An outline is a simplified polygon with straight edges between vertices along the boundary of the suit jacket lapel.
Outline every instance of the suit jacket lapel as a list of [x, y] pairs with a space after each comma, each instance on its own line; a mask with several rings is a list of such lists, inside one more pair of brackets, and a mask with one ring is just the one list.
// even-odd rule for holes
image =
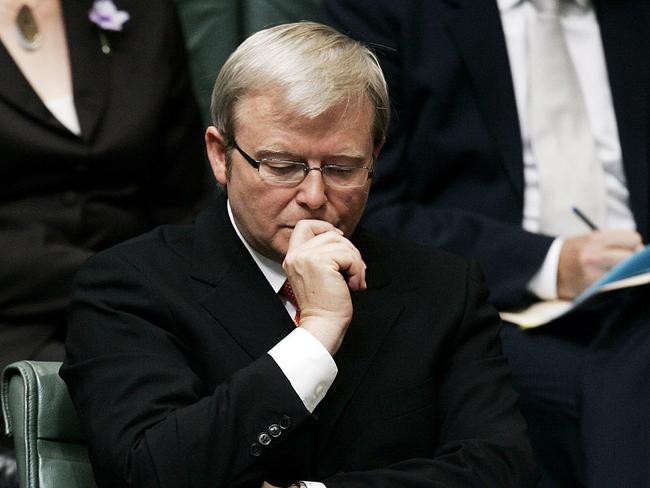
[[505, 164], [505, 170], [516, 192], [523, 198], [523, 167], [522, 156], [523, 152], [515, 97], [506, 45], [496, 1], [456, 0], [442, 0], [447, 14], [445, 22], [451, 36], [454, 40], [465, 63], [475, 88], [476, 99], [489, 131], [494, 139]]
[[81, 128], [81, 138], [87, 141], [94, 135], [108, 99], [109, 79], [109, 62], [112, 55], [102, 54], [98, 27], [88, 19], [88, 13], [91, 7], [91, 1], [63, 1], [62, 6], [71, 65], [74, 99]]
[[361, 252], [368, 267], [367, 272], [368, 289], [362, 292], [353, 292], [352, 296], [354, 315], [341, 347], [335, 356], [339, 372], [326, 397], [314, 412], [319, 421], [319, 430], [322, 437], [320, 445], [324, 452], [336, 445], [338, 435], [349, 435], [352, 431], [341, 426], [345, 421], [345, 409], [354, 399], [354, 394], [384, 341], [387, 334], [396, 321], [403, 307], [389, 286], [390, 277], [383, 267], [379, 256], [373, 256], [372, 248], [365, 245], [366, 237], [361, 235], [352, 240]]
[[296, 327], [279, 299], [236, 234], [230, 222], [225, 205], [225, 198], [219, 198], [217, 204], [199, 216], [195, 228], [195, 237], [192, 276], [198, 280], [211, 285], [211, 289], [202, 300], [201, 304], [253, 360], [261, 356]]
[[[62, 7], [71, 66], [74, 101], [80, 122], [82, 139], [89, 140], [93, 134], [106, 105], [108, 90], [108, 56], [101, 53], [97, 28], [88, 18], [90, 3], [86, 1], [63, 1]], [[49, 111], [32, 88], [4, 46], [0, 42], [0, 71], [4, 80], [0, 85], [0, 96], [17, 109], [32, 117], [36, 120], [64, 133], [71, 134]]]
[[[648, 166], [648, 104], [649, 66], [647, 49], [650, 45], [646, 28], [650, 15], [650, 8], [644, 4], [645, 0], [629, 0], [613, 2], [600, 0], [595, 3], [607, 65], [623, 156], [623, 161], [628, 187], [630, 191], [630, 204], [635, 216], [638, 228], [647, 239], [650, 232], [649, 225], [648, 205], [650, 176]], [[645, 20], [638, 22], [633, 21], [640, 18]]]
[[45, 124], [59, 130], [69, 132], [64, 127], [49, 111], [35, 92], [16, 64], [4, 45], [0, 42], [0, 71], [2, 78], [2, 83], [0, 83], [0, 98], [3, 98], [9, 105], [31, 117], [40, 123]]

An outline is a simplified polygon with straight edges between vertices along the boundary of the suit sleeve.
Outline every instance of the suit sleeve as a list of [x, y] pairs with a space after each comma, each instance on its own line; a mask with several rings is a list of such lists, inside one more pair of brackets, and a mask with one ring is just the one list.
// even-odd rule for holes
[[427, 115], [419, 112], [419, 106], [410, 106], [407, 82], [408, 74], [417, 60], [406, 60], [404, 54], [417, 14], [419, 1], [407, 2], [352, 0], [325, 0], [323, 15], [324, 21], [353, 37], [368, 43], [377, 53], [389, 87], [393, 111], [387, 139], [376, 165], [376, 173], [363, 225], [372, 229], [451, 251], [480, 262], [486, 274], [494, 304], [501, 309], [525, 305], [533, 299], [525, 287], [542, 264], [553, 238], [524, 231], [521, 226], [498, 221], [467, 210], [439, 207], [432, 199], [428, 201], [414, 200], [408, 188], [412, 180], [419, 177], [419, 164], [437, 164], [432, 150], [429, 161], [410, 161], [409, 150], [412, 136], [418, 128], [419, 119]]
[[[214, 486], [257, 487], [273, 476], [256, 450], [263, 449], [258, 436], [273, 424], [283, 427], [282, 436], [273, 443], [280, 447], [310, 415], [275, 361], [266, 353], [256, 360], [245, 358], [212, 389], [206, 387], [205, 375], [197, 371], [183, 333], [176, 329], [176, 319], [167, 304], [174, 300], [138, 266], [108, 252], [94, 256], [79, 274], [69, 313], [69, 332], [66, 344], [67, 356], [61, 371], [86, 432], [96, 482], [100, 488], [139, 487], [152, 486], [168, 488]], [[215, 358], [215, 363], [224, 362], [224, 358]]]
[[453, 339], [447, 347], [450, 351], [440, 375], [441, 383], [435, 402], [440, 406], [438, 446], [431, 459], [407, 459], [381, 469], [366, 471], [338, 473], [323, 481], [328, 488], [388, 488], [397, 487], [466, 488], [479, 486], [523, 488], [536, 486], [538, 478], [527, 436], [526, 423], [518, 411], [517, 396], [511, 388], [509, 367], [502, 353], [499, 337], [501, 325], [497, 314], [487, 301], [487, 293], [482, 275], [477, 266], [473, 266], [467, 275], [462, 316]]

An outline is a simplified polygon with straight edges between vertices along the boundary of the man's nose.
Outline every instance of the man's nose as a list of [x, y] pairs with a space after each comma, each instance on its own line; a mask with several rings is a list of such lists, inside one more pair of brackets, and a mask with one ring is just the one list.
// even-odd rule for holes
[[304, 205], [313, 210], [321, 208], [325, 203], [327, 199], [325, 189], [325, 185], [321, 171], [317, 168], [309, 168], [311, 169], [299, 186], [299, 191], [296, 198], [301, 205]]

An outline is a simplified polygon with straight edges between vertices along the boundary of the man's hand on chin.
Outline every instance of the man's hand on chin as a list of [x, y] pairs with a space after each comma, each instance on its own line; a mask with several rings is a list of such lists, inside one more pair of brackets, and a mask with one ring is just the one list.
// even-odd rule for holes
[[343, 236], [343, 232], [327, 222], [318, 220], [303, 220], [297, 223], [291, 237], [283, 266], [292, 287], [301, 311], [300, 326], [312, 334], [334, 355], [339, 348], [352, 317], [352, 306], [350, 291], [366, 290], [365, 272], [366, 266], [358, 250], [347, 238]]

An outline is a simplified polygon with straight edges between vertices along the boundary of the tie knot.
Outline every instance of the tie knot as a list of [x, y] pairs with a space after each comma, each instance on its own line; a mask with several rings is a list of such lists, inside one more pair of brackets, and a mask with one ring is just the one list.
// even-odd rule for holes
[[279, 294], [285, 298], [290, 302], [297, 308], [298, 308], [297, 301], [291, 286], [288, 280], [285, 280], [285, 281], [280, 290], [279, 289]]
[[285, 281], [278, 293], [280, 295], [287, 299], [295, 308], [296, 310], [294, 318], [294, 323], [299, 324], [300, 322], [301, 312], [294, 293], [290, 284], [288, 280]]
[[531, 0], [534, 6], [539, 13], [558, 15], [561, 5], [567, 0]]

